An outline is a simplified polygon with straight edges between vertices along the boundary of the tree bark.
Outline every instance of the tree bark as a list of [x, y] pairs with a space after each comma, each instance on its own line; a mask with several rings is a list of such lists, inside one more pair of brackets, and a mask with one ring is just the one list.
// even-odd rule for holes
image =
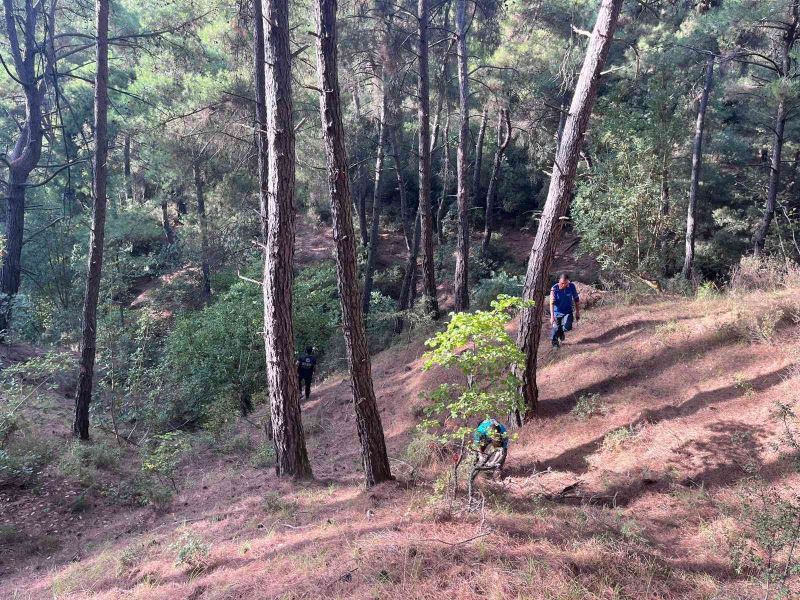
[[446, 109], [446, 115], [443, 136], [443, 156], [441, 172], [441, 191], [436, 213], [435, 226], [437, 237], [437, 244], [440, 246], [444, 244], [446, 240], [443, 227], [443, 221], [448, 208], [450, 185], [450, 111], [449, 103]]
[[381, 183], [385, 151], [387, 131], [387, 120], [388, 102], [387, 89], [388, 83], [385, 77], [383, 83], [382, 102], [379, 117], [379, 131], [373, 192], [372, 216], [369, 239], [367, 259], [365, 267], [364, 284], [362, 302], [362, 309], [364, 316], [369, 313], [370, 303], [374, 272], [380, 238], [380, 222], [382, 211]]
[[711, 53], [707, 60], [704, 84], [698, 109], [693, 146], [690, 190], [686, 225], [685, 248], [685, 258], [682, 270], [682, 276], [688, 280], [692, 274], [694, 256], [697, 206], [697, 198], [702, 168], [702, 151], [705, 121], [709, 97], [713, 81], [713, 73], [715, 58]]
[[382, 426], [371, 375], [371, 365], [359, 294], [355, 242], [352, 220], [347, 158], [345, 149], [337, 68], [336, 24], [337, 0], [318, 0], [316, 6], [317, 28], [317, 67], [319, 80], [321, 117], [328, 168], [334, 238], [336, 246], [338, 285], [342, 311], [342, 326], [350, 371], [357, 428], [362, 450], [362, 459], [367, 487], [392, 479]]
[[469, 309], [469, 261], [470, 239], [468, 174], [469, 108], [469, 94], [467, 62], [467, 29], [466, 0], [457, 0], [455, 20], [456, 28], [459, 92], [459, 137], [457, 151], [457, 198], [458, 220], [456, 250], [456, 259], [454, 280], [455, 312], [462, 312]]
[[494, 214], [494, 204], [502, 161], [505, 152], [510, 142], [511, 136], [511, 130], [510, 113], [508, 109], [501, 109], [498, 120], [497, 141], [497, 150], [495, 154], [491, 176], [487, 193], [485, 213], [485, 224], [482, 245], [482, 253], [485, 255], [489, 250], [493, 228]]
[[411, 250], [413, 242], [413, 236], [412, 227], [409, 221], [409, 210], [406, 191], [397, 131], [400, 126], [395, 122], [390, 129], [390, 148], [395, 168], [396, 177], [400, 202], [400, 217], [407, 251]]
[[303, 478], [312, 476], [302, 427], [292, 314], [292, 296], [295, 225], [294, 221], [295, 145], [291, 90], [291, 57], [288, 0], [266, 0], [263, 5], [265, 28], [265, 83], [266, 93], [268, 176], [266, 202], [262, 200], [262, 218], [267, 224], [263, 281], [265, 346], [267, 378], [276, 453], [276, 475]]
[[265, 47], [263, 0], [253, 0], [254, 18], [254, 70], [256, 126], [256, 148], [258, 159], [258, 167], [260, 202], [260, 215], [261, 241], [266, 244], [268, 207], [266, 202], [268, 195], [268, 178], [269, 166], [268, 151], [269, 143], [267, 135], [266, 82]]
[[416, 282], [417, 262], [419, 252], [420, 242], [421, 219], [419, 209], [415, 220], [415, 224], [413, 234], [412, 246], [408, 254], [405, 267], [405, 271], [398, 303], [398, 313], [400, 313], [395, 322], [395, 333], [401, 333], [404, 326], [403, 311], [408, 310], [411, 306], [413, 301]]
[[88, 266], [82, 320], [81, 352], [75, 404], [74, 434], [84, 440], [89, 439], [89, 409], [92, 397], [96, 349], [97, 310], [100, 288], [103, 257], [104, 233], [107, 200], [106, 195], [108, 147], [107, 113], [108, 105], [108, 50], [109, 0], [96, 0], [96, 69], [94, 99], [94, 126], [95, 148], [93, 170], [93, 206], [92, 225], [90, 233]]
[[[9, 331], [13, 298], [19, 291], [22, 271], [21, 260], [24, 232], [25, 210], [25, 193], [28, 177], [38, 164], [41, 157], [43, 132], [43, 102], [47, 87], [37, 73], [37, 66], [42, 59], [45, 63], [45, 73], [52, 73], [52, 56], [43, 50], [47, 44], [40, 44], [36, 37], [39, 17], [43, 10], [43, 3], [27, 3], [24, 19], [17, 14], [12, 0], [3, 0], [6, 40], [13, 63], [16, 79], [21, 87], [25, 100], [25, 117], [14, 146], [6, 158], [9, 168], [8, 196], [5, 228], [6, 246], [0, 269], [0, 336], [4, 336]], [[53, 21], [56, 6], [52, 3], [48, 20]], [[21, 44], [17, 29], [17, 22], [21, 23], [23, 37]], [[53, 28], [51, 23], [47, 26], [48, 36], [52, 38]]]
[[196, 195], [198, 219], [200, 227], [202, 287], [203, 301], [205, 305], [210, 301], [211, 294], [210, 266], [208, 248], [208, 232], [207, 219], [205, 205], [204, 182], [202, 169], [197, 159], [193, 164], [193, 170]]
[[527, 414], [531, 414], [537, 409], [538, 391], [536, 383], [536, 364], [544, 305], [545, 288], [554, 252], [558, 243], [572, 192], [581, 146], [597, 93], [601, 72], [608, 56], [620, 10], [623, 0], [602, 0], [595, 26], [588, 45], [585, 58], [575, 90], [554, 165], [547, 198], [534, 242], [530, 253], [523, 293], [523, 298], [534, 302], [534, 306], [522, 311], [517, 342], [525, 357], [525, 367], [521, 374], [522, 388]]
[[124, 176], [125, 184], [126, 202], [131, 203], [134, 195], [133, 188], [131, 165], [131, 137], [129, 132], [124, 134], [123, 159]]
[[[447, 96], [448, 85], [450, 76], [449, 77], [450, 56], [456, 39], [451, 39], [442, 57], [442, 68], [439, 80], [436, 108], [433, 125], [433, 132], [431, 138], [431, 146], [432, 162], [435, 162], [435, 155], [440, 128], [441, 114], [445, 99]], [[443, 30], [448, 33], [450, 28], [449, 21], [450, 5], [449, 1], [445, 7], [443, 26]]]
[[473, 170], [473, 181], [472, 192], [473, 196], [472, 205], [476, 207], [480, 193], [483, 148], [485, 135], [488, 119], [488, 108], [484, 107], [475, 148], [475, 158]]
[[434, 264], [432, 215], [430, 195], [431, 191], [431, 144], [430, 121], [429, 62], [428, 32], [430, 16], [430, 0], [418, 0], [417, 8], [418, 26], [418, 111], [419, 133], [419, 205], [418, 210], [420, 214], [423, 280], [423, 293], [425, 297], [426, 311], [433, 319], [438, 319], [439, 313]]
[[165, 198], [160, 202], [162, 222], [162, 227], [167, 245], [171, 245], [175, 243], [176, 237], [174, 229], [169, 219], [168, 204], [167, 199]]

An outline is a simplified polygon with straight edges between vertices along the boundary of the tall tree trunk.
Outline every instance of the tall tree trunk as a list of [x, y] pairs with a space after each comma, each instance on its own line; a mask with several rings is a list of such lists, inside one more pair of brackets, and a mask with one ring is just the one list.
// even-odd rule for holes
[[201, 262], [203, 302], [207, 304], [211, 296], [210, 268], [208, 250], [208, 232], [206, 211], [205, 206], [204, 183], [203, 174], [199, 161], [195, 160], [193, 164], [193, 170], [196, 195], [198, 219], [199, 219], [201, 243]]
[[[15, 79], [20, 85], [25, 98], [25, 117], [14, 146], [5, 158], [9, 167], [8, 194], [5, 229], [5, 249], [0, 270], [0, 339], [9, 331], [13, 298], [19, 291], [22, 271], [21, 260], [24, 232], [25, 210], [25, 191], [28, 178], [41, 159], [42, 141], [44, 132], [42, 115], [44, 95], [47, 88], [36, 73], [40, 59], [44, 59], [46, 72], [52, 72], [51, 55], [43, 51], [44, 46], [36, 38], [39, 17], [43, 10], [43, 3], [27, 3], [24, 20], [17, 19], [13, 0], [2, 0], [4, 9], [6, 42], [15, 68]], [[23, 34], [21, 44], [17, 29], [18, 20]], [[54, 19], [55, 6], [53, 3], [48, 20]], [[48, 36], [52, 38], [54, 27], [47, 25]]]
[[268, 195], [268, 179], [269, 165], [268, 152], [269, 142], [267, 132], [265, 42], [263, 0], [253, 0], [254, 20], [254, 45], [253, 49], [254, 59], [255, 109], [256, 117], [255, 121], [256, 131], [256, 147], [258, 159], [260, 206], [261, 241], [266, 244], [268, 207], [266, 203]]
[[410, 251], [413, 243], [413, 239], [412, 226], [409, 219], [409, 210], [399, 145], [398, 132], [399, 125], [395, 122], [390, 131], [390, 148], [394, 164], [400, 202], [400, 215], [403, 232], [407, 250]]
[[276, 453], [276, 472], [279, 476], [312, 477], [312, 472], [307, 453], [301, 418], [292, 315], [292, 299], [295, 229], [294, 219], [295, 147], [291, 89], [291, 57], [288, 0], [266, 0], [263, 5], [265, 27], [266, 103], [268, 150], [268, 190], [266, 202], [262, 201], [262, 217], [267, 223], [263, 283], [264, 309], [264, 330], [268, 387]]
[[337, 0], [319, 0], [316, 6], [317, 26], [316, 46], [319, 87], [322, 91], [320, 102], [324, 139], [328, 166], [333, 228], [336, 247], [338, 286], [342, 311], [342, 325], [350, 371], [357, 428], [362, 450], [362, 459], [367, 487], [392, 479], [382, 426], [371, 376], [371, 365], [359, 294], [347, 159], [345, 149], [337, 68], [336, 23]]
[[403, 311], [408, 310], [411, 306], [413, 301], [416, 282], [417, 262], [420, 244], [421, 216], [418, 209], [415, 221], [413, 235], [412, 246], [407, 256], [404, 276], [398, 303], [398, 313], [400, 313], [395, 322], [395, 332], [398, 333], [402, 332], [404, 326]]
[[97, 309], [100, 289], [105, 227], [108, 144], [107, 118], [108, 98], [108, 50], [109, 0], [96, 0], [96, 71], [94, 97], [94, 128], [95, 148], [93, 170], [93, 204], [92, 227], [90, 233], [88, 266], [82, 320], [81, 352], [75, 404], [74, 434], [85, 440], [89, 439], [89, 409], [92, 397], [96, 349]]
[[449, 204], [450, 178], [450, 165], [451, 161], [450, 152], [450, 110], [448, 105], [446, 108], [446, 115], [443, 136], [443, 155], [441, 171], [441, 188], [439, 201], [437, 205], [436, 217], [435, 221], [437, 237], [437, 244], [440, 246], [444, 244], [446, 240], [444, 232], [443, 223]]
[[134, 195], [133, 188], [131, 165], [131, 138], [130, 133], [125, 132], [124, 136], [123, 157], [123, 162], [125, 186], [126, 202], [131, 203]]
[[[367, 175], [365, 167], [365, 163], [359, 151], [359, 145], [356, 143], [355, 155], [354, 159], [356, 164], [355, 170], [356, 174], [353, 189], [353, 200], [359, 223], [359, 234], [362, 247], [366, 248], [369, 242], [366, 212]], [[362, 116], [358, 82], [354, 80], [352, 86], [352, 92], [355, 115], [357, 122], [361, 123]]]
[[484, 107], [483, 111], [475, 148], [475, 157], [473, 171], [473, 181], [472, 192], [473, 196], [472, 205], [476, 207], [480, 193], [483, 149], [485, 135], [488, 119], [488, 108]]
[[387, 110], [388, 98], [387, 93], [388, 81], [384, 77], [383, 84], [382, 102], [379, 117], [379, 132], [373, 192], [372, 215], [367, 258], [365, 269], [362, 305], [363, 314], [367, 315], [369, 311], [375, 264], [380, 240], [380, 222], [382, 211], [382, 196], [381, 183], [387, 132]]
[[456, 0], [456, 27], [459, 89], [459, 136], [457, 152], [457, 199], [458, 219], [454, 283], [455, 311], [462, 312], [469, 309], [469, 260], [470, 240], [468, 175], [469, 107], [469, 95], [467, 63], [467, 27], [466, 0]]
[[602, 0], [595, 26], [588, 45], [585, 58], [575, 90], [554, 164], [547, 198], [529, 259], [523, 293], [523, 298], [534, 302], [534, 306], [522, 311], [517, 342], [525, 357], [525, 368], [521, 374], [523, 394], [527, 413], [531, 414], [537, 409], [538, 391], [536, 383], [536, 364], [544, 306], [545, 288], [548, 282], [548, 275], [554, 252], [558, 243], [572, 192], [582, 142], [596, 97], [601, 72], [608, 56], [620, 10], [623, 0]]
[[710, 92], [713, 84], [713, 73], [715, 58], [711, 53], [708, 58], [705, 73], [705, 79], [698, 109], [693, 146], [690, 190], [686, 225], [685, 248], [685, 258], [682, 270], [682, 276], [687, 279], [691, 278], [694, 256], [697, 207], [697, 198], [702, 168], [702, 151], [705, 120]]
[[426, 304], [426, 311], [433, 319], [438, 319], [439, 311], [435, 275], [435, 269], [433, 249], [433, 230], [430, 194], [431, 190], [431, 144], [430, 121], [429, 76], [429, 59], [428, 32], [430, 16], [430, 0], [418, 0], [418, 78], [419, 163], [419, 205], [418, 210], [420, 214], [423, 280], [423, 292]]
[[494, 212], [494, 204], [502, 161], [505, 152], [510, 142], [511, 136], [511, 130], [510, 113], [508, 109], [501, 109], [499, 113], [497, 135], [497, 150], [495, 154], [489, 186], [487, 193], [485, 213], [485, 224], [482, 245], [482, 253], [486, 254], [489, 249], [493, 230]]
[[176, 235], [169, 218], [168, 203], [166, 198], [163, 198], [160, 204], [161, 209], [162, 227], [167, 245], [171, 245], [175, 243], [176, 239]]
[[[771, 155], [769, 179], [767, 200], [762, 220], [755, 235], [754, 255], [758, 256], [763, 252], [771, 223], [774, 216], [780, 184], [785, 127], [788, 115], [786, 101], [785, 92], [781, 91], [779, 96], [775, 119], [774, 135]], [[789, 79], [792, 63], [791, 53], [797, 38], [798, 26], [800, 18], [800, 1], [792, 0], [789, 10], [791, 19], [786, 25], [786, 29], [783, 34], [783, 44], [781, 48], [781, 59], [779, 77]]]
[[[436, 109], [434, 117], [433, 128], [431, 139], [431, 145], [432, 163], [435, 162], [435, 153], [437, 145], [437, 140], [439, 135], [442, 109], [448, 93], [450, 57], [456, 39], [451, 39], [442, 57], [442, 68], [438, 86]], [[443, 30], [448, 33], [450, 28], [449, 22], [450, 6], [449, 1], [445, 7], [443, 25]]]
[[800, 210], [800, 185], [798, 185], [800, 181], [800, 149], [795, 154], [793, 162], [792, 179], [788, 187], [788, 203], [790, 207]]

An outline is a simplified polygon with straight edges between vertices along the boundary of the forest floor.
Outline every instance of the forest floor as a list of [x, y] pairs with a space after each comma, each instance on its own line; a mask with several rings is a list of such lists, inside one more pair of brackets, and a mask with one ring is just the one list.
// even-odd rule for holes
[[[540, 375], [541, 412], [512, 442], [503, 480], [478, 479], [482, 508], [467, 512], [462, 500], [442, 500], [442, 488], [452, 467], [451, 456], [433, 456], [427, 439], [415, 432], [425, 392], [457, 376], [439, 371], [422, 372], [423, 342], [409, 338], [373, 357], [373, 374], [396, 481], [364, 491], [348, 378], [339, 372], [314, 387], [311, 400], [302, 407], [315, 480], [297, 483], [277, 479], [271, 469], [252, 467], [250, 448], [224, 455], [199, 443], [180, 470], [179, 492], [167, 509], [137, 508], [123, 501], [126, 491], [114, 487], [115, 476], [100, 469], [91, 486], [63, 477], [46, 477], [36, 489], [0, 491], [0, 598], [24, 600], [57, 599], [478, 598], [582, 599], [587, 598], [763, 598], [758, 569], [734, 570], [733, 558], [746, 546], [747, 502], [759, 494], [755, 480], [796, 491], [800, 483], [775, 448], [785, 429], [775, 415], [777, 403], [797, 400], [800, 327], [788, 316], [800, 314], [798, 289], [696, 300], [663, 296], [635, 301], [608, 294], [586, 312], [559, 351], [543, 344]], [[47, 405], [35, 407], [44, 433], [68, 447], [72, 399], [64, 390], [51, 393]], [[259, 412], [240, 424], [241, 434], [260, 445]], [[8, 360], [23, 360], [34, 351], [19, 347]], [[99, 431], [94, 442], [114, 443]], [[136, 448], [122, 448], [126, 456], [136, 457]]]

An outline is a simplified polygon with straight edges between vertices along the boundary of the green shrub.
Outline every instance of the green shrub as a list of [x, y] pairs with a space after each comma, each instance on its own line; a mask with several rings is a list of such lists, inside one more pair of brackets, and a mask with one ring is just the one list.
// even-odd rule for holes
[[160, 479], [169, 481], [176, 492], [177, 486], [175, 479], [177, 469], [184, 456], [190, 449], [190, 445], [185, 433], [179, 432], [170, 432], [155, 437], [154, 442], [143, 450], [141, 471], [147, 475], [153, 475]]
[[299, 508], [298, 504], [292, 500], [285, 499], [276, 492], [270, 492], [265, 495], [262, 504], [262, 509], [269, 514], [286, 518], [293, 518], [296, 514]]
[[604, 436], [602, 446], [603, 450], [611, 452], [620, 450], [623, 446], [634, 438], [637, 433], [631, 425], [613, 430]]
[[165, 483], [158, 478], [148, 475], [142, 473], [133, 479], [133, 496], [139, 505], [146, 506], [152, 506], [163, 509], [170, 504], [174, 496], [175, 490], [172, 486]]
[[274, 444], [267, 442], [262, 442], [256, 449], [251, 458], [251, 465], [256, 468], [269, 468], [274, 467], [276, 458]]
[[446, 329], [427, 341], [426, 346], [431, 349], [424, 355], [424, 369], [429, 370], [435, 366], [458, 369], [463, 378], [462, 383], [441, 385], [429, 395], [430, 404], [426, 409], [427, 419], [420, 425], [424, 428], [446, 427], [443, 439], [461, 440], [471, 432], [470, 421], [507, 414], [523, 410], [523, 400], [519, 390], [521, 383], [514, 370], [524, 367], [524, 356], [506, 330], [514, 311], [529, 304], [518, 298], [501, 296], [491, 303], [491, 310], [452, 314]]
[[90, 443], [79, 441], [74, 441], [68, 446], [67, 451], [63, 453], [59, 462], [59, 469], [64, 476], [77, 480], [86, 487], [93, 486], [96, 480], [98, 469], [110, 470], [118, 466], [121, 456], [121, 450], [117, 447], [110, 446], [102, 443]]
[[580, 396], [577, 401], [571, 412], [575, 416], [580, 419], [587, 419], [592, 416], [600, 414], [604, 414], [608, 411], [606, 405], [603, 403], [600, 395], [596, 393], [588, 393]]
[[472, 297], [475, 308], [486, 309], [491, 306], [491, 302], [497, 299], [499, 295], [516, 296], [520, 296], [522, 292], [524, 281], [524, 277], [510, 275], [505, 271], [491, 272], [490, 277], [481, 279], [474, 288]]
[[179, 539], [170, 546], [171, 550], [176, 553], [176, 566], [183, 566], [188, 568], [189, 572], [193, 575], [197, 575], [206, 569], [208, 565], [208, 560], [210, 555], [211, 545], [203, 542], [197, 535], [187, 531], [183, 533]]
[[0, 488], [10, 485], [30, 486], [36, 482], [53, 458], [53, 449], [49, 442], [33, 435], [29, 435], [13, 442], [0, 449]]

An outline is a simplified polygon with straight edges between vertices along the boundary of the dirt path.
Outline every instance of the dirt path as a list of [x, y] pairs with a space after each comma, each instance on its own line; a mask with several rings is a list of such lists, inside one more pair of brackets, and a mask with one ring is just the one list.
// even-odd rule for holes
[[[747, 302], [694, 301], [676, 298], [630, 306], [605, 298], [605, 304], [587, 311], [560, 351], [542, 347], [541, 414], [511, 446], [504, 482], [478, 482], [488, 504], [484, 515], [452, 517], [429, 503], [435, 488], [403, 480], [368, 491], [362, 490], [358, 446], [347, 377], [340, 373], [318, 384], [303, 411], [316, 482], [301, 484], [277, 480], [269, 469], [253, 469], [246, 456], [197, 452], [185, 468], [182, 490], [167, 512], [124, 508], [101, 502], [61, 533], [52, 555], [6, 563], [1, 597], [106, 599], [387, 597], [396, 598], [547, 597], [605, 598], [615, 589], [637, 598], [751, 597], [747, 581], [736, 578], [722, 549], [732, 521], [721, 510], [745, 475], [742, 465], [755, 457], [763, 461], [768, 478], [788, 484], [786, 470], [771, 447], [780, 431], [771, 416], [775, 402], [792, 394], [788, 354], [772, 344], [746, 342], [740, 325]], [[390, 455], [401, 459], [419, 416], [420, 394], [454, 377], [446, 372], [421, 372], [421, 342], [399, 344], [374, 358], [373, 369]], [[176, 541], [189, 534], [211, 547], [200, 575], [175, 562]], [[776, 332], [783, 340], [798, 335], [796, 326]], [[595, 414], [577, 415], [577, 404], [594, 407]], [[243, 422], [242, 429], [259, 441], [258, 429]], [[792, 302], [789, 292], [768, 302]]]

